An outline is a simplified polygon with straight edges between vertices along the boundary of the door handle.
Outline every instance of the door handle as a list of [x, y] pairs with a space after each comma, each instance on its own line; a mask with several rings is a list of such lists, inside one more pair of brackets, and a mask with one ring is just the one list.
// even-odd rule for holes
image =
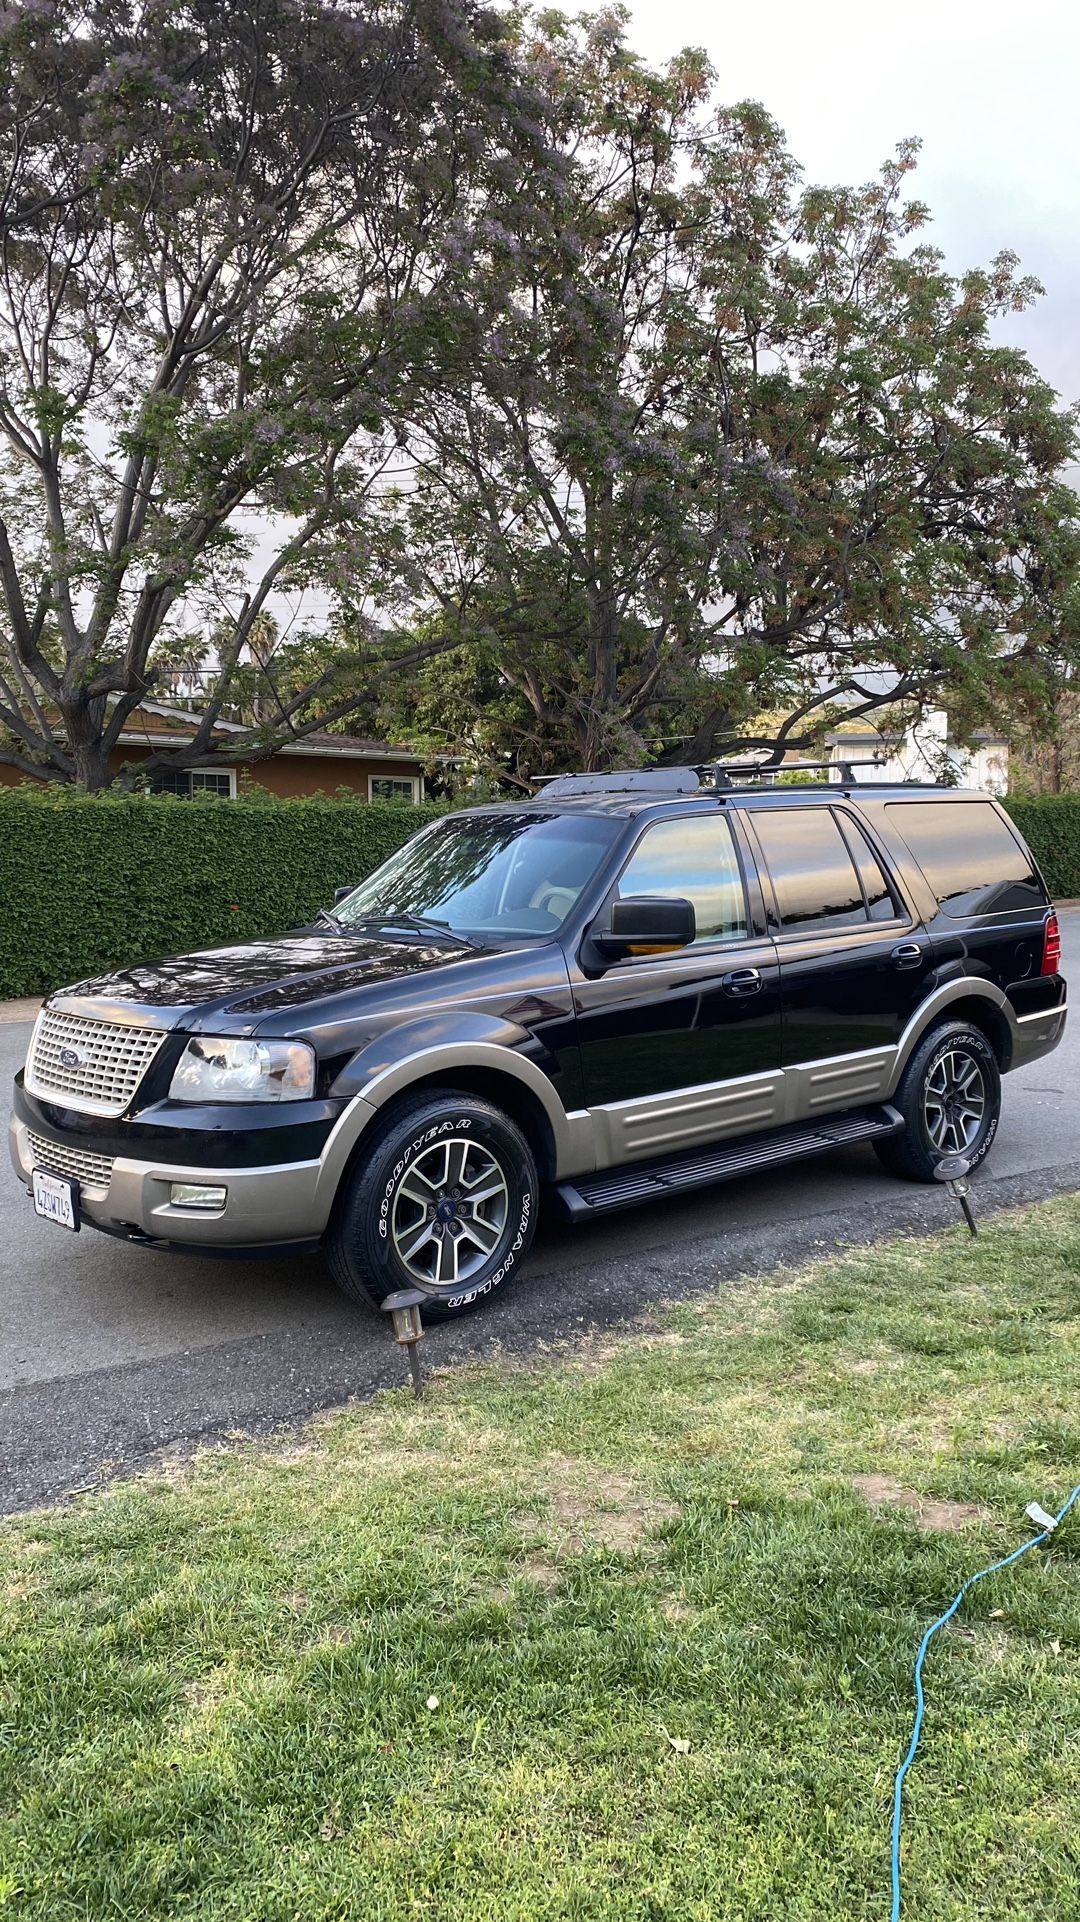
[[754, 994], [760, 991], [762, 984], [761, 974], [757, 968], [742, 968], [727, 973], [721, 977], [721, 986], [726, 993], [733, 996], [745, 996]]
[[920, 966], [923, 960], [923, 948], [917, 943], [912, 942], [900, 944], [891, 951], [891, 959], [894, 966], [899, 970], [908, 970]]

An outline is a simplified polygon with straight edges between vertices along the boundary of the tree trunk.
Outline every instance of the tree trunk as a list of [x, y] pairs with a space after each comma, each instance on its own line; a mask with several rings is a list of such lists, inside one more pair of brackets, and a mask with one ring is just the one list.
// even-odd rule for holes
[[95, 792], [110, 786], [114, 777], [102, 745], [102, 734], [106, 718], [104, 701], [100, 699], [90, 700], [82, 693], [60, 703], [75, 771], [75, 784], [84, 791]]
[[591, 702], [586, 729], [584, 760], [584, 771], [604, 771], [603, 764], [609, 757], [613, 723], [618, 719], [615, 712], [618, 683], [619, 626], [614, 584], [614, 571], [611, 549], [612, 527], [612, 486], [609, 478], [601, 491], [592, 518], [592, 542], [597, 564], [597, 585], [590, 597], [592, 602], [592, 636], [589, 661]]

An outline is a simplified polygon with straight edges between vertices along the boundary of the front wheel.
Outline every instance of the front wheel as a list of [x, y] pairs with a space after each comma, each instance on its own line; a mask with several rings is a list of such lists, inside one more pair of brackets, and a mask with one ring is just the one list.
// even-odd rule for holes
[[936, 1165], [947, 1156], [962, 1155], [974, 1169], [985, 1159], [998, 1129], [1001, 1109], [1001, 1077], [994, 1051], [982, 1031], [957, 1021], [936, 1026], [915, 1049], [892, 1100], [905, 1119], [905, 1132], [875, 1144], [879, 1158], [889, 1171], [909, 1180], [932, 1182]]
[[522, 1263], [535, 1229], [538, 1179], [529, 1142], [510, 1118], [482, 1098], [445, 1089], [404, 1098], [389, 1109], [374, 1140], [350, 1176], [339, 1199], [325, 1248], [333, 1281], [348, 1298], [376, 1307], [399, 1290], [419, 1287], [428, 1298], [423, 1314], [430, 1319], [458, 1315], [499, 1288]]

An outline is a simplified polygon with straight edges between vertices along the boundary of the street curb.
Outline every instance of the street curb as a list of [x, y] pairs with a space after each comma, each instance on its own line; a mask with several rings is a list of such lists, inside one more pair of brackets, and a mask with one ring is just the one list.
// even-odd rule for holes
[[42, 1005], [41, 998], [31, 998], [0, 1001], [0, 1025], [23, 1022], [31, 1022], [35, 1019]]
[[[390, 1339], [371, 1347], [372, 1319], [357, 1317], [358, 1349], [352, 1349], [339, 1319], [69, 1377], [22, 1385], [0, 1393], [0, 1514], [41, 1506], [152, 1465], [166, 1448], [174, 1455], [236, 1436], [264, 1437], [302, 1422], [320, 1410], [371, 1399], [380, 1389], [403, 1386], [401, 1357]], [[629, 1336], [659, 1304], [689, 1298], [747, 1277], [779, 1272], [834, 1252], [951, 1228], [958, 1219], [949, 1197], [937, 1187], [899, 1188], [895, 1199], [740, 1231], [678, 1242], [678, 1202], [656, 1204], [672, 1211], [672, 1239], [661, 1248], [646, 1248], [635, 1267], [624, 1256], [545, 1274], [534, 1271], [507, 1296], [496, 1296], [482, 1311], [462, 1323], [431, 1327], [424, 1345], [427, 1368], [506, 1359], [534, 1361], [556, 1348], [572, 1350], [585, 1335], [606, 1331]], [[972, 1185], [980, 1217], [1080, 1190], [1080, 1160], [997, 1180], [983, 1173]]]

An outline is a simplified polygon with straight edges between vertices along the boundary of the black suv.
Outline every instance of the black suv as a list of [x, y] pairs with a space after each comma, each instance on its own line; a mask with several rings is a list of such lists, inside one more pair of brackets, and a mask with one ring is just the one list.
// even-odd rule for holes
[[982, 1162], [999, 1126], [1001, 1074], [1053, 1049], [1066, 1022], [1057, 920], [1034, 862], [1007, 816], [987, 794], [914, 786], [733, 784], [722, 771], [671, 770], [554, 780], [536, 800], [450, 814], [422, 831], [308, 930], [140, 966], [54, 994], [41, 1012], [15, 1096], [12, 1159], [40, 1214], [75, 1229], [83, 1222], [149, 1246], [236, 1250], [323, 1249], [345, 1294], [375, 1304], [403, 1286], [420, 1286], [443, 1313], [460, 1311], [504, 1282], [526, 1254], [542, 1192], [576, 1219], [864, 1139], [897, 1175], [926, 1181], [946, 1154]]

